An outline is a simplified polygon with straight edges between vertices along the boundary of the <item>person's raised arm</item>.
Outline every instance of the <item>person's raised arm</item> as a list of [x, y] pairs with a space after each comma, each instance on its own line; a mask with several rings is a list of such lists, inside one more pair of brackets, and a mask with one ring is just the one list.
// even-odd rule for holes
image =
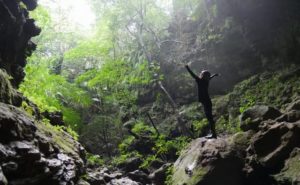
[[210, 80], [215, 77], [220, 75], [218, 74], [218, 72], [217, 74], [212, 74], [214, 75], [210, 76]]
[[199, 79], [199, 77], [190, 69], [188, 65], [185, 65], [186, 68], [190, 74], [194, 79]]

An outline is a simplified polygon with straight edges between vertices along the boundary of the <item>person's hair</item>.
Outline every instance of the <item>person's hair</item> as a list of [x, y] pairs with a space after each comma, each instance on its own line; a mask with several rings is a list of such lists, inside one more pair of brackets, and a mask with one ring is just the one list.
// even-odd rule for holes
[[200, 76], [200, 78], [203, 78], [208, 79], [211, 75], [212, 74], [208, 71], [206, 70], [202, 70], [204, 71], [201, 71]]

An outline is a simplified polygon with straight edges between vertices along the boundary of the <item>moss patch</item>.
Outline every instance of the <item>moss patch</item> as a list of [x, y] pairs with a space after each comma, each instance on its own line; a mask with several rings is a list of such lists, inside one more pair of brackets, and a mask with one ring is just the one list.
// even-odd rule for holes
[[239, 132], [234, 135], [230, 138], [230, 142], [233, 147], [238, 149], [241, 150], [245, 150], [250, 144], [250, 140], [254, 133], [255, 132], [249, 131], [247, 132]]
[[298, 148], [296, 148], [292, 153], [290, 158], [287, 161], [284, 168], [281, 172], [281, 173], [275, 176], [276, 180], [280, 182], [289, 182], [289, 184], [293, 184], [300, 181], [300, 149]]
[[[243, 112], [250, 107], [254, 105], [259, 105], [264, 104], [269, 105], [278, 109], [284, 109], [284, 106], [298, 98], [300, 95], [300, 74], [299, 76], [300, 66], [291, 66], [291, 67], [277, 71], [267, 72], [261, 74], [255, 75], [248, 79], [241, 82], [234, 87], [233, 91], [226, 95], [214, 97], [212, 100], [213, 104], [213, 109], [216, 121], [217, 121], [216, 125], [218, 133], [235, 133], [239, 131], [239, 125], [238, 116]], [[203, 115], [201, 118], [205, 118]]]
[[192, 175], [190, 179], [187, 183], [187, 185], [195, 185], [199, 183], [207, 173], [207, 170], [204, 168], [196, 168], [198, 169], [194, 170]]
[[6, 72], [0, 69], [0, 102], [11, 104], [12, 102], [13, 92], [12, 88], [13, 89], [9, 79], [11, 78]]
[[75, 150], [77, 149], [75, 141], [68, 133], [62, 130], [61, 129], [51, 125], [47, 120], [43, 120], [42, 122], [39, 122], [35, 125], [37, 126], [39, 131], [48, 136], [51, 138], [51, 143], [58, 146], [58, 147], [66, 153], [69, 154], [77, 155], [78, 152]]
[[191, 176], [190, 176], [187, 174], [186, 174], [184, 169], [180, 169], [180, 170], [174, 173], [170, 184], [173, 185], [197, 185], [205, 176], [208, 172], [208, 169], [207, 169], [203, 167], [197, 166], [192, 172]]

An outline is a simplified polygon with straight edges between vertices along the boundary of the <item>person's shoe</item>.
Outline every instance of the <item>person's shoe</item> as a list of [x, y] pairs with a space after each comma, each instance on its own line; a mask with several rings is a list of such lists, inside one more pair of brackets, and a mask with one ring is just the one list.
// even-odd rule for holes
[[207, 139], [216, 139], [217, 137], [217, 135], [215, 134], [210, 134], [204, 137]]

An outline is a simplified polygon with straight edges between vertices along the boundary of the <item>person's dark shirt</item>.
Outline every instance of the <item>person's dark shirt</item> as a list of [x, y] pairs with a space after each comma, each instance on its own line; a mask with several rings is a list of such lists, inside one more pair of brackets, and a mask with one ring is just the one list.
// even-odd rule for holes
[[209, 80], [206, 80], [202, 79], [191, 71], [191, 70], [187, 65], [186, 67], [188, 71], [195, 80], [197, 84], [198, 88], [198, 100], [199, 102], [203, 102], [210, 101], [210, 99], [208, 91], [209, 84]]

